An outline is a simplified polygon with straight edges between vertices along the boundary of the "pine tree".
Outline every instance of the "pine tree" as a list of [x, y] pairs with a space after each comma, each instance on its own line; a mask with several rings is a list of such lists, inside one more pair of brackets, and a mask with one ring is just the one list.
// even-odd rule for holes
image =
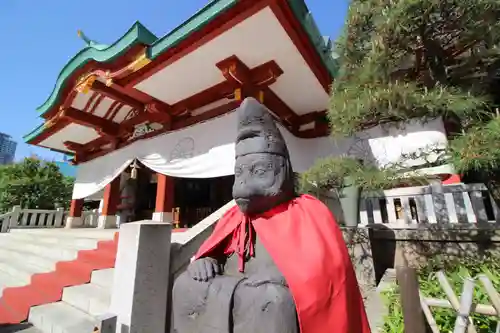
[[332, 86], [328, 117], [333, 136], [349, 136], [356, 132], [384, 123], [405, 122], [412, 118], [428, 119], [442, 117], [457, 130], [458, 136], [450, 142], [450, 154], [445, 154], [448, 163], [450, 156], [459, 172], [465, 172], [473, 169], [488, 173], [497, 169], [500, 162], [500, 142], [500, 123], [495, 112], [500, 94], [500, 0], [352, 0], [343, 33], [336, 43], [340, 70]]

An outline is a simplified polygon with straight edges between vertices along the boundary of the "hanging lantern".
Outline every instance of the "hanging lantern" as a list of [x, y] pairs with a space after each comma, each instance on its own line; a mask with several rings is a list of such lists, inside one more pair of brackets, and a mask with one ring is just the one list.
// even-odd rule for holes
[[131, 173], [131, 179], [137, 179], [137, 170], [136, 168], [132, 168]]
[[131, 179], [137, 179], [138, 173], [139, 165], [138, 165], [136, 160], [134, 160], [134, 161], [131, 165]]

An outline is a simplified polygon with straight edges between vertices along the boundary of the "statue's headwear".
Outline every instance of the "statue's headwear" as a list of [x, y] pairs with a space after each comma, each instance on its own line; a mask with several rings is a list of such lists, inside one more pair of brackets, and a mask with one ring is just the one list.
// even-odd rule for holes
[[276, 125], [270, 112], [266, 107], [253, 98], [246, 98], [241, 104], [238, 111], [238, 128], [235, 151], [236, 157], [254, 153], [266, 153], [280, 155], [289, 158], [289, 153], [284, 139]]

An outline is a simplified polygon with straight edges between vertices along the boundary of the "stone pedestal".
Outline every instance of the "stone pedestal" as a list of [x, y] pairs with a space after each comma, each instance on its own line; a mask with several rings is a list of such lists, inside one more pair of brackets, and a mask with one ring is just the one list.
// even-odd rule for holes
[[152, 218], [152, 220], [158, 222], [173, 223], [174, 219], [173, 218], [173, 213], [171, 212], [154, 212]]
[[100, 229], [112, 229], [117, 228], [117, 216], [115, 215], [111, 215], [105, 216], [107, 215], [100, 215], [98, 219], [98, 224], [97, 228]]
[[67, 229], [79, 228], [83, 226], [83, 219], [81, 216], [79, 217], [68, 216], [66, 220], [65, 227]]
[[119, 239], [110, 312], [117, 315], [116, 333], [164, 333], [167, 325], [167, 311], [169, 292], [169, 277], [171, 233], [171, 225], [166, 223], [147, 221], [122, 224]]

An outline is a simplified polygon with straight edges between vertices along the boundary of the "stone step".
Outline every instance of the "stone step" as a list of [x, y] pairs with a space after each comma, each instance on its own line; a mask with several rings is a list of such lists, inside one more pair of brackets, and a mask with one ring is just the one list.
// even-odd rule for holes
[[3, 293], [3, 289], [10, 287], [20, 287], [26, 285], [26, 284], [21, 281], [13, 276], [8, 274], [4, 272], [0, 272], [0, 298]]
[[57, 261], [70, 261], [76, 259], [79, 249], [74, 247], [66, 247], [59, 244], [56, 245], [46, 244], [36, 241], [30, 241], [26, 240], [22, 241], [16, 238], [1, 239], [1, 244], [2, 249], [8, 249], [16, 251], [21, 251], [33, 253], [33, 254]]
[[111, 300], [111, 291], [92, 283], [64, 288], [62, 300], [74, 307], [96, 317], [104, 314], [108, 312]]
[[26, 285], [31, 282], [31, 277], [33, 274], [51, 272], [46, 267], [42, 267], [33, 265], [24, 261], [17, 260], [9, 257], [3, 257], [0, 261], [0, 272], [6, 273], [10, 275], [21, 282]]
[[33, 307], [30, 310], [28, 321], [36, 327], [43, 333], [86, 333], [93, 332], [94, 327], [98, 324], [98, 320], [92, 316], [62, 301]]
[[19, 233], [24, 234], [35, 235], [38, 237], [48, 237], [55, 236], [58, 238], [66, 237], [71, 238], [80, 238], [100, 240], [111, 240], [114, 236], [118, 229], [97, 229], [93, 228], [85, 229], [75, 229], [53, 228], [35, 229], [11, 229], [8, 234], [17, 234]]
[[[62, 229], [38, 230], [15, 229], [7, 233], [0, 234], [0, 298], [4, 288], [28, 285], [31, 281], [33, 274], [50, 272], [55, 270], [57, 262], [75, 260], [80, 250], [87, 250], [96, 249], [100, 240], [112, 240], [115, 232], [101, 232], [92, 230], [78, 231], [69, 231]], [[30, 310], [28, 322], [34, 326], [16, 326], [0, 327], [0, 333], [5, 329], [15, 329], [11, 332], [40, 333], [91, 333], [98, 321], [97, 316], [107, 313], [109, 309], [113, 282], [114, 269], [105, 269], [92, 272], [91, 283], [63, 288], [62, 301], [33, 307]]]
[[[47, 245], [55, 245], [59, 246], [75, 248], [80, 249], [90, 249], [97, 248], [97, 244], [99, 240], [94, 238], [86, 238], [66, 236], [61, 236], [56, 233], [46, 233], [24, 232], [9, 232], [11, 233], [1, 234], [0, 237], [4, 237], [6, 241], [27, 241], [31, 243], [37, 243]], [[0, 243], [4, 240], [0, 238]]]
[[15, 249], [3, 247], [3, 243], [0, 249], [0, 261], [7, 261], [9, 260], [14, 261], [23, 262], [27, 264], [39, 267], [45, 271], [49, 272], [55, 270], [55, 265], [57, 261], [49, 258], [43, 257], [38, 254], [20, 249]]
[[91, 279], [91, 283], [107, 289], [107, 290], [111, 290], [113, 285], [114, 273], [115, 270], [113, 268], [109, 269], [97, 270], [92, 273]]

